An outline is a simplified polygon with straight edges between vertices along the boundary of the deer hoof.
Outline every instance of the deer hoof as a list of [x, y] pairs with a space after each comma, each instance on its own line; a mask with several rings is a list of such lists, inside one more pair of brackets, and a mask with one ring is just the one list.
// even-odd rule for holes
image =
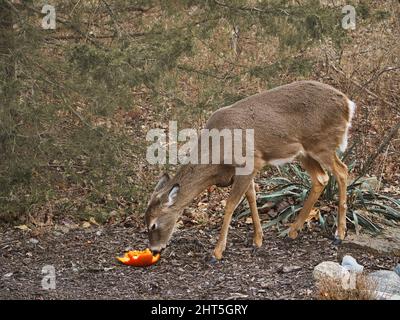
[[346, 229], [342, 229], [344, 228], [336, 230], [334, 237], [333, 244], [336, 246], [340, 245], [345, 238], [346, 234]]
[[338, 246], [342, 243], [342, 241], [339, 237], [335, 237], [332, 243], [333, 245]]
[[259, 247], [258, 247], [254, 245], [251, 252], [252, 256], [256, 256], [259, 251]]
[[213, 258], [215, 258], [217, 260], [221, 260], [222, 258], [222, 252], [223, 254], [222, 250], [216, 249], [214, 250], [214, 254]]
[[255, 236], [253, 239], [253, 246], [257, 248], [260, 248], [262, 246], [263, 238], [262, 236]]
[[210, 264], [213, 265], [217, 264], [219, 260], [217, 260], [213, 255], [209, 261]]

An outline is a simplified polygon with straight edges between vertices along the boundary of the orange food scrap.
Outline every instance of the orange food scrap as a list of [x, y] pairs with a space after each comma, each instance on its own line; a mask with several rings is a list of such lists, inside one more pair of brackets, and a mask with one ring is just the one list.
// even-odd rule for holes
[[126, 252], [124, 256], [122, 257], [117, 257], [118, 260], [124, 264], [139, 267], [144, 267], [149, 266], [157, 262], [160, 258], [160, 254], [157, 254], [153, 256], [153, 254], [150, 249], [148, 249], [141, 251], [137, 250], [131, 251]]

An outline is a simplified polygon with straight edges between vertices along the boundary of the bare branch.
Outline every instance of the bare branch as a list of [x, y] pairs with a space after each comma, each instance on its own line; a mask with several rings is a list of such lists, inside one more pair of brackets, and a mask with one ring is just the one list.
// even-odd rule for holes
[[257, 7], [253, 7], [235, 6], [229, 5], [225, 3], [218, 0], [214, 0], [215, 3], [220, 6], [233, 10], [238, 10], [245, 11], [262, 13], [267, 14], [282, 14], [287, 16], [291, 15], [284, 9], [262, 9]]
[[390, 130], [384, 138], [374, 154], [373, 154], [368, 158], [361, 171], [358, 177], [353, 181], [352, 185], [353, 185], [362, 177], [366, 174], [376, 159], [379, 155], [385, 148], [390, 142], [395, 135], [396, 135], [400, 128], [400, 121], [398, 121]]
[[334, 65], [330, 62], [328, 62], [332, 69], [344, 76], [349, 80], [355, 85], [359, 88], [363, 90], [373, 97], [381, 101], [390, 106], [396, 110], [400, 112], [400, 110], [399, 106], [395, 105], [394, 103], [390, 102], [383, 98], [379, 96], [370, 90], [366, 88], [358, 82], [355, 80], [347, 77], [344, 71], [343, 71], [339, 69]]

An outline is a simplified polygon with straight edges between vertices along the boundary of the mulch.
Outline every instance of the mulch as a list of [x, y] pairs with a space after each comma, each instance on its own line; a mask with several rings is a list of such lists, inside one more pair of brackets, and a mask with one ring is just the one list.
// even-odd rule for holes
[[[223, 260], [214, 264], [210, 262], [213, 248], [217, 239], [219, 228], [215, 225], [187, 226], [176, 231], [170, 243], [157, 264], [147, 268], [135, 268], [120, 264], [115, 258], [126, 250], [147, 248], [147, 236], [143, 227], [139, 224], [130, 224], [128, 228], [122, 224], [105, 226], [92, 226], [86, 229], [78, 228], [65, 233], [49, 230], [45, 233], [33, 236], [31, 232], [9, 228], [0, 233], [0, 299], [315, 299], [316, 289], [312, 275], [313, 268], [323, 260], [340, 261], [345, 254], [350, 254], [369, 271], [380, 269], [392, 269], [399, 261], [398, 257], [365, 250], [365, 248], [343, 244], [338, 247], [334, 246], [328, 236], [318, 231], [303, 231], [297, 240], [277, 237], [277, 231], [269, 230], [265, 233], [263, 246], [254, 253], [251, 243], [252, 225], [235, 220], [230, 230], [227, 248]], [[56, 274], [56, 288], [52, 290], [42, 290], [42, 268], [47, 265], [54, 266]]]

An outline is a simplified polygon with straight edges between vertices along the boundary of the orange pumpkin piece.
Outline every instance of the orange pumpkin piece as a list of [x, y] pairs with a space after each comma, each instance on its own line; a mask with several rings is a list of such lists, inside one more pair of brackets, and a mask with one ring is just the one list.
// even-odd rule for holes
[[137, 250], [131, 251], [126, 252], [124, 256], [122, 257], [117, 257], [118, 260], [124, 264], [139, 267], [144, 267], [149, 266], [157, 262], [160, 258], [160, 254], [153, 255], [150, 249], [148, 249], [141, 251]]

